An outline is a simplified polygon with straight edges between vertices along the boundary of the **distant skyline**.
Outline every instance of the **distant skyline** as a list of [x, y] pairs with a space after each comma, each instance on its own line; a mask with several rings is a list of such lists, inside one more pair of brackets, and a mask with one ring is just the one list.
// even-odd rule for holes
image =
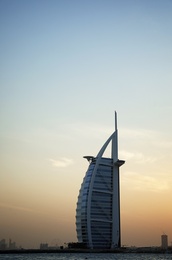
[[76, 204], [80, 186], [88, 166], [87, 162], [82, 157], [86, 155], [96, 155], [102, 144], [114, 130], [114, 109], [118, 114], [119, 144], [119, 158], [123, 158], [126, 162], [120, 172], [121, 210], [121, 239], [122, 245], [148, 246], [161, 245], [160, 237], [164, 231], [168, 236], [169, 245], [172, 240], [172, 230], [171, 226], [172, 212], [171, 200], [172, 194], [172, 83], [172, 1], [154, 0], [123, 0], [65, 1], [32, 0], [28, 1], [16, 0], [0, 0], [0, 31], [1, 35], [0, 48], [1, 52], [0, 67], [0, 201], [0, 240], [4, 238], [15, 240], [17, 245], [34, 248], [45, 242], [50, 244], [56, 240], [59, 244], [76, 241], [75, 218]]

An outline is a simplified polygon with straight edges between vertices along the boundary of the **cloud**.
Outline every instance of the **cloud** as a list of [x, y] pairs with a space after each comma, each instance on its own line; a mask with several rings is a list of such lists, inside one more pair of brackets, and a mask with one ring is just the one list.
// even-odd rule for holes
[[55, 160], [50, 158], [50, 159], [47, 160], [50, 162], [51, 162], [53, 167], [58, 167], [62, 168], [67, 167], [72, 164], [73, 164], [73, 160], [68, 158], [62, 157], [62, 158]]
[[128, 186], [133, 188], [131, 189], [146, 191], [158, 192], [162, 192], [170, 189], [168, 182], [165, 180], [160, 179], [145, 175], [141, 175], [133, 172], [127, 172], [126, 174], [125, 172], [124, 182], [128, 182], [133, 183]]
[[159, 133], [158, 132], [146, 129], [137, 129], [124, 128], [120, 129], [120, 131], [121, 135], [127, 137], [125, 138], [130, 138], [135, 139], [133, 138], [138, 138], [145, 139], [143, 138], [149, 139], [147, 138], [152, 139], [153, 137], [157, 137]]
[[155, 144], [157, 146], [161, 148], [162, 148], [169, 149], [167, 148], [171, 149], [172, 147], [172, 141], [167, 140], [161, 141], [158, 140]]
[[124, 158], [123, 159], [128, 161], [129, 160], [134, 160], [136, 164], [137, 163], [151, 163], [156, 161], [157, 159], [154, 157], [150, 156], [146, 156], [139, 152], [132, 152], [124, 151], [120, 151], [120, 158]]
[[172, 144], [171, 135], [165, 134], [162, 132], [153, 130], [143, 129], [133, 129], [125, 128], [127, 129], [122, 128], [121, 130], [120, 128], [120, 136], [124, 136], [122, 137], [125, 138], [129, 140], [138, 140], [143, 142], [148, 141], [152, 143], [154, 145], [163, 148], [172, 148]]
[[3, 203], [0, 202], [0, 207], [3, 208], [12, 209], [21, 211], [30, 212], [34, 212], [36, 211], [30, 208], [16, 206]]

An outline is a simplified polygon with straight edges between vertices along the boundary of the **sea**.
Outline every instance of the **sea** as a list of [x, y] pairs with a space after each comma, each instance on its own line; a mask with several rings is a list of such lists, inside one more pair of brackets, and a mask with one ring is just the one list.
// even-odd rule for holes
[[0, 260], [138, 260], [136, 259], [143, 260], [172, 260], [172, 254], [156, 254], [142, 253], [131, 253], [127, 254], [127, 253], [123, 254], [123, 253], [95, 253], [51, 253], [41, 253], [37, 254], [31, 253], [33, 254], [1, 254], [0, 256]]

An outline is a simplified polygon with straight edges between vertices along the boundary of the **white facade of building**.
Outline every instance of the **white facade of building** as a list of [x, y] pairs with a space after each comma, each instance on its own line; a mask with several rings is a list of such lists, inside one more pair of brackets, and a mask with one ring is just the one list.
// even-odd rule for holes
[[[88, 156], [84, 156], [90, 163], [87, 171], [82, 183], [78, 198], [76, 213], [76, 228], [77, 232], [78, 242], [85, 244], [89, 248], [103, 248], [105, 249], [119, 247], [121, 246], [120, 227], [120, 201], [119, 178], [119, 167], [125, 162], [118, 159], [118, 139], [117, 120], [117, 116], [115, 112], [115, 131], [108, 139], [100, 150], [96, 157]], [[104, 152], [111, 142], [111, 158], [107, 158], [103, 157]]]

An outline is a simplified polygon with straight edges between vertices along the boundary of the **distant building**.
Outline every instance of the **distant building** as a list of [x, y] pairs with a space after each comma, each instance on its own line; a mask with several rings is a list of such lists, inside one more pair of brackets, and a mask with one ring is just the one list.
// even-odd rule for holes
[[7, 246], [5, 238], [4, 240], [3, 238], [0, 242], [0, 250], [3, 250], [7, 249]]
[[166, 249], [164, 250], [168, 249], [168, 236], [166, 234], [162, 234], [164, 235], [161, 235], [161, 245], [162, 249]]
[[44, 250], [49, 249], [48, 243], [41, 243], [40, 245], [40, 249], [46, 249]]
[[[118, 141], [117, 118], [116, 111], [115, 114], [115, 130], [102, 147], [96, 157], [90, 156], [84, 156], [90, 163], [82, 184], [81, 187], [78, 198], [76, 213], [76, 228], [79, 245], [83, 245], [89, 248], [96, 248], [107, 249], [121, 247], [120, 222], [120, 207], [119, 174], [119, 167], [124, 164], [124, 161], [118, 159]], [[111, 142], [111, 157], [109, 158], [103, 157], [104, 152]]]
[[9, 239], [9, 249], [12, 250], [17, 248], [16, 245], [16, 243], [14, 241], [13, 243], [11, 239]]

